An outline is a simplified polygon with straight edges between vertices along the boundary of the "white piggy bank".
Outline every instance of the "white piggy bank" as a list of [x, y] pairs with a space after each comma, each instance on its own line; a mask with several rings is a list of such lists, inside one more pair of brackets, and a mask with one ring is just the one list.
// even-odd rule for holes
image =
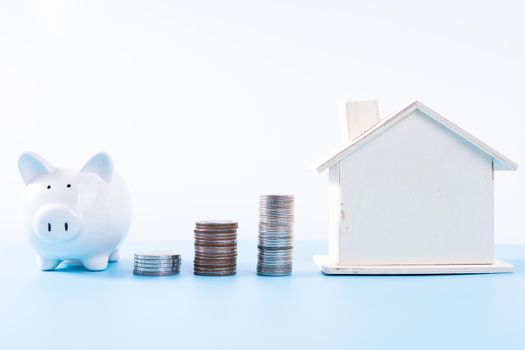
[[35, 153], [28, 152], [21, 155], [19, 159], [19, 171], [26, 185], [23, 203], [23, 215], [26, 233], [31, 244], [38, 254], [38, 263], [41, 270], [52, 270], [64, 260], [79, 260], [87, 270], [101, 271], [105, 269], [109, 262], [119, 260], [118, 248], [127, 235], [131, 220], [131, 203], [128, 191], [122, 180], [114, 173], [112, 160], [106, 153], [100, 153], [91, 158], [80, 171], [75, 170], [55, 168], [44, 159]]

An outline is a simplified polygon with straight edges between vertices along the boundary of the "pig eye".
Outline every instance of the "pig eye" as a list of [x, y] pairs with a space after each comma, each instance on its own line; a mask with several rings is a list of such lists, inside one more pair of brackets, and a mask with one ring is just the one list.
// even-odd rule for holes
[[52, 187], [49, 185], [48, 184], [47, 189], [50, 189]]
[[67, 188], [70, 188], [71, 186], [71, 184], [67, 184]]

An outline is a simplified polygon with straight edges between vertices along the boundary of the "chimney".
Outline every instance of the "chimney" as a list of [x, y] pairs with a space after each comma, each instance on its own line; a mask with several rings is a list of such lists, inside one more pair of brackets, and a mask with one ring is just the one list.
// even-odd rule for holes
[[370, 100], [368, 101], [351, 101], [346, 103], [346, 122], [345, 129], [346, 133], [344, 136], [344, 144], [351, 142], [379, 122], [379, 115], [378, 104], [376, 100]]

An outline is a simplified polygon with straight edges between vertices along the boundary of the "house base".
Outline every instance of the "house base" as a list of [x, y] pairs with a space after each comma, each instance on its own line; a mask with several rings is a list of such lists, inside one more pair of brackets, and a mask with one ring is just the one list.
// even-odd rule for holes
[[314, 255], [314, 262], [324, 274], [335, 275], [420, 275], [443, 274], [471, 274], [494, 273], [506, 273], [513, 272], [513, 265], [501, 260], [495, 259], [493, 264], [461, 264], [439, 265], [377, 265], [373, 266], [359, 265], [338, 265], [327, 255]]

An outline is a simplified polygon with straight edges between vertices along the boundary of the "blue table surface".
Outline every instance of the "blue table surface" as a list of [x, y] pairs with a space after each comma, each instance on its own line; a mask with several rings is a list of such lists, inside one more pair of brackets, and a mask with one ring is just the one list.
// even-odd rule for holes
[[[514, 274], [421, 276], [325, 276], [312, 263], [312, 255], [326, 252], [326, 242], [312, 241], [296, 241], [294, 273], [288, 277], [262, 277], [255, 274], [257, 250], [255, 242], [239, 242], [238, 275], [226, 277], [201, 277], [192, 275], [192, 242], [133, 242], [123, 245], [121, 260], [102, 272], [89, 272], [78, 266], [43, 273], [36, 269], [33, 253], [26, 242], [0, 242], [0, 262], [2, 269], [0, 300], [0, 349], [153, 349], [168, 345], [172, 349], [311, 349], [525, 349], [525, 246], [498, 246], [497, 257], [515, 264]], [[167, 277], [141, 277], [132, 275], [132, 251], [154, 248], [180, 251], [184, 259], [181, 274]]]

